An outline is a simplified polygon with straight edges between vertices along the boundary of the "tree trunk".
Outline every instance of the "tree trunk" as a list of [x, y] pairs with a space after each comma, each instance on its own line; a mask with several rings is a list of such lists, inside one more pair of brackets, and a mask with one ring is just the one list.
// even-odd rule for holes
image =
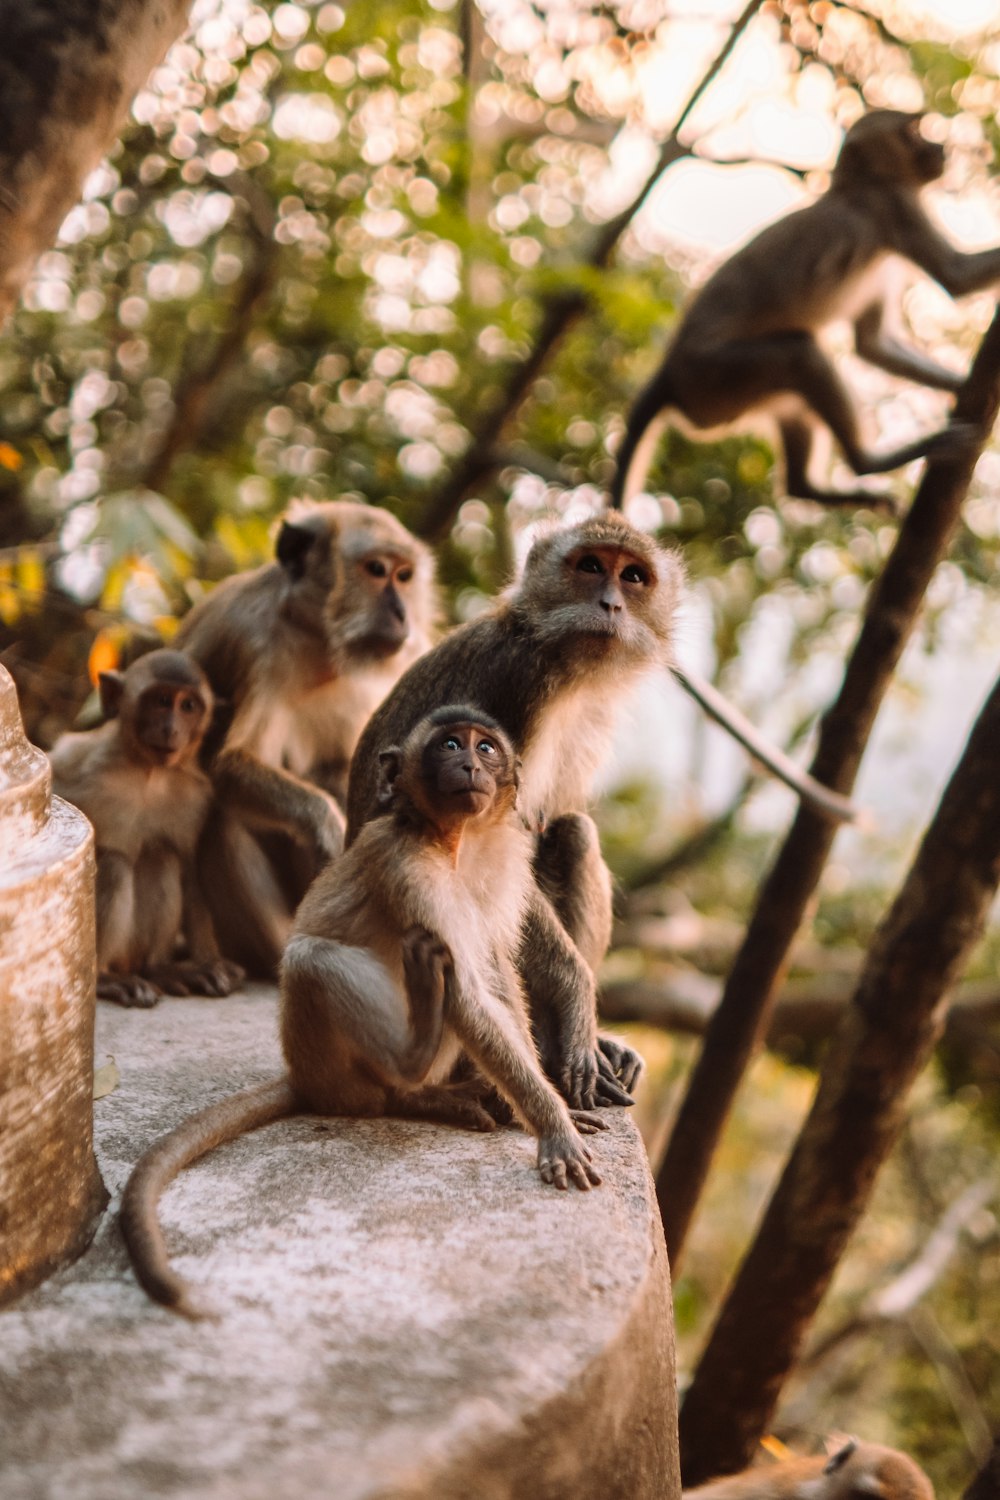
[[903, 1119], [907, 1090], [932, 1051], [943, 1025], [946, 1001], [982, 931], [1000, 875], [1000, 779], [997, 775], [997, 746], [1000, 741], [1000, 681], [984, 707], [903, 886], [874, 939], [847, 1018], [832, 1043], [810, 1113], [709, 1340], [681, 1412], [681, 1446], [684, 1483], [691, 1486], [748, 1464], [777, 1404], [779, 1394], [847, 1242], [867, 1204], [877, 1171], [894, 1143]]
[[0, 324], [10, 313], [38, 255], [54, 240], [63, 218], [78, 199], [85, 178], [113, 140], [134, 95], [184, 25], [191, 0], [0, 0], [0, 258]]
[[[802, 803], [786, 840], [764, 884], [742, 947], [737, 955], [680, 1108], [657, 1180], [657, 1191], [675, 1280], [686, 1236], [720, 1136], [745, 1069], [762, 1042], [789, 960], [792, 944], [809, 907], [839, 825]], [[929, 464], [882, 575], [871, 591], [861, 632], [847, 666], [840, 696], [823, 719], [812, 775], [842, 794], [849, 795], [878, 711], [937, 564], [947, 552], [978, 455], [974, 450], [961, 460]], [[956, 406], [955, 416], [989, 433], [1000, 409], [1000, 318], [998, 314], [984, 339]]]

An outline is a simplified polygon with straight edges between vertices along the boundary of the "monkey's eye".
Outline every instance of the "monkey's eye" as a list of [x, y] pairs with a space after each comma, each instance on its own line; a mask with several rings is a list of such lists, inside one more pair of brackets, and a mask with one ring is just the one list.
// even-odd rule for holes
[[189, 696], [181, 699], [180, 706], [182, 712], [189, 714], [196, 712], [200, 706], [199, 701]]
[[384, 562], [378, 559], [370, 559], [365, 565], [367, 572], [372, 576], [378, 578], [382, 578], [386, 577], [388, 571]]
[[645, 570], [639, 564], [629, 564], [621, 571], [621, 578], [623, 582], [644, 585], [649, 582], [648, 575]]
[[410, 582], [413, 576], [413, 569], [409, 567], [398, 570], [396, 577], [397, 581], [404, 584]]
[[166, 691], [156, 693], [155, 702], [158, 707], [165, 708], [171, 708], [174, 704], [174, 695]]
[[492, 756], [497, 753], [495, 745], [490, 740], [482, 739], [477, 743], [476, 747], [477, 751], [485, 755]]
[[600, 559], [595, 554], [586, 554], [577, 561], [576, 570], [591, 574], [599, 574], [605, 572]]
[[459, 740], [454, 736], [450, 736], [440, 743], [439, 749], [449, 751], [456, 751], [462, 749]]

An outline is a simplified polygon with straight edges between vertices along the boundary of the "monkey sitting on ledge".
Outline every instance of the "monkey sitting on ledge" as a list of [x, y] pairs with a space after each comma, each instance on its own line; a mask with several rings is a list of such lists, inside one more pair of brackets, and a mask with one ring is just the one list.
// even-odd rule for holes
[[856, 353], [872, 365], [935, 389], [956, 393], [965, 379], [900, 341], [885, 328], [890, 290], [884, 270], [892, 255], [917, 265], [955, 298], [1000, 282], [1000, 247], [965, 254], [952, 246], [930, 221], [919, 199], [920, 190], [944, 173], [945, 149], [920, 135], [921, 115], [874, 109], [848, 130], [827, 192], [814, 203], [765, 228], [714, 273], [688, 306], [663, 363], [632, 405], [618, 456], [610, 503], [620, 506], [642, 489], [663, 421], [675, 413], [696, 435], [722, 429], [752, 410], [767, 410], [775, 416], [784, 451], [786, 493], [832, 505], [891, 505], [890, 497], [860, 489], [840, 492], [818, 487], [808, 473], [814, 430], [821, 423], [830, 430], [858, 475], [888, 472], [920, 456], [953, 457], [965, 452], [978, 434], [967, 424], [954, 424], [879, 456], [863, 447], [851, 396], [815, 336], [837, 319], [853, 322]]
[[533, 842], [516, 811], [517, 763], [511, 743], [495, 722], [476, 707], [446, 707], [423, 719], [401, 745], [381, 752], [377, 812], [348, 850], [321, 873], [301, 904], [281, 968], [281, 1034], [288, 1075], [222, 1101], [194, 1116], [153, 1146], [136, 1165], [122, 1201], [122, 1226], [137, 1277], [152, 1298], [191, 1318], [203, 1315], [170, 1265], [156, 1211], [159, 1195], [179, 1170], [215, 1146], [259, 1126], [302, 1112], [369, 1117], [391, 1115], [493, 1131], [497, 1119], [488, 1110], [491, 1084], [538, 1141], [538, 1169], [544, 1182], [565, 1190], [570, 1181], [583, 1191], [601, 1181], [578, 1135], [607, 1128], [599, 1115], [569, 1109], [541, 1071], [514, 962], [532, 884]]
[[[172, 650], [156, 650], [135, 661], [125, 672], [103, 671], [98, 679], [101, 703], [107, 722], [93, 731], [63, 734], [50, 752], [54, 791], [81, 809], [94, 826], [97, 864], [96, 908], [99, 997], [128, 1006], [151, 1007], [164, 993], [218, 996], [229, 994], [243, 979], [242, 968], [221, 958], [196, 878], [195, 851], [211, 802], [211, 784], [199, 765], [199, 749], [212, 716], [213, 696], [203, 672], [185, 654]], [[182, 929], [188, 945], [190, 960], [179, 963], [172, 957]]]

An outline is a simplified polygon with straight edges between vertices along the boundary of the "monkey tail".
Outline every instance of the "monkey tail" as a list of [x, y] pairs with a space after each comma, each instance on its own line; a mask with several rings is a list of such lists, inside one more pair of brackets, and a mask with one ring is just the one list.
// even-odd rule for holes
[[640, 392], [629, 411], [625, 434], [616, 457], [616, 470], [611, 489], [611, 507], [620, 508], [642, 489], [661, 433], [667, 419], [668, 408], [676, 404], [661, 369]]
[[299, 1112], [302, 1107], [286, 1079], [280, 1079], [239, 1092], [197, 1113], [157, 1141], [144, 1153], [130, 1176], [121, 1202], [120, 1223], [137, 1280], [152, 1299], [174, 1312], [195, 1320], [213, 1316], [192, 1297], [189, 1286], [172, 1268], [156, 1210], [160, 1196], [177, 1174], [208, 1151], [249, 1131]]

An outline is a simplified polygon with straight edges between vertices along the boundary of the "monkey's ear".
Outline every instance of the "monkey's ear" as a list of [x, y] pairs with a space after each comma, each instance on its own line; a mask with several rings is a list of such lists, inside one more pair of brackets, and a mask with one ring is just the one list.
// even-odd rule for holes
[[276, 558], [293, 580], [301, 579], [305, 571], [306, 557], [316, 541], [316, 533], [308, 528], [286, 520], [282, 524], [276, 543]]
[[124, 675], [116, 670], [109, 670], [98, 673], [98, 688], [102, 711], [105, 719], [117, 718], [124, 690]]
[[829, 1474], [836, 1472], [851, 1456], [857, 1448], [857, 1441], [851, 1438], [845, 1445], [832, 1455], [824, 1467], [823, 1474]]
[[402, 753], [399, 748], [393, 747], [380, 752], [376, 801], [377, 806], [386, 807], [392, 802], [396, 784], [402, 765]]

